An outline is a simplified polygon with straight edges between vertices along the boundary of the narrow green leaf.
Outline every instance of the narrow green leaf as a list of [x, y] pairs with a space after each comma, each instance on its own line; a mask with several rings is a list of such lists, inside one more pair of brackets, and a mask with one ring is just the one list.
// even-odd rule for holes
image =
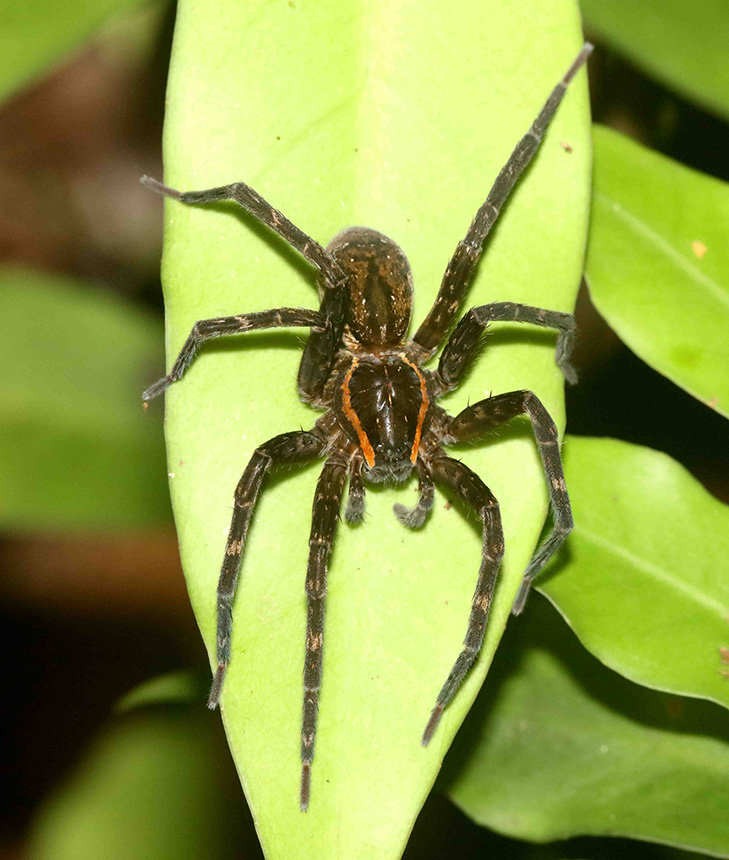
[[66, 0], [62, 4], [51, 0], [0, 0], [0, 58], [0, 100], [4, 100], [57, 63], [67, 54], [78, 47], [108, 19], [115, 14], [140, 5], [145, 0]]
[[648, 2], [637, 3], [626, 0], [580, 0], [587, 30], [608, 43], [645, 71], [686, 97], [722, 116], [729, 117], [729, 55], [726, 48], [729, 43], [729, 19], [725, 0], [662, 0], [659, 8]]
[[715, 409], [729, 416], [729, 231], [729, 185], [685, 167], [651, 151], [606, 128], [595, 127], [595, 183], [587, 262], [590, 292], [596, 307], [623, 341], [648, 364]]
[[490, 675], [493, 687], [482, 692], [453, 750], [454, 763], [448, 790], [453, 800], [473, 819], [504, 834], [542, 842], [583, 834], [625, 836], [682, 847], [729, 858], [729, 716], [712, 704], [649, 691], [632, 684], [607, 669], [585, 651], [542, 601], [536, 597], [521, 621], [512, 624]]
[[[165, 139], [166, 180], [175, 187], [193, 190], [244, 179], [320, 243], [354, 223], [379, 228], [401, 244], [413, 264], [418, 321], [434, 299], [444, 267], [498, 171], [581, 46], [577, 8], [570, 0], [552, 0], [526, 10], [516, 2], [470, 0], [445, 14], [441, 4], [326, 2], [315, 4], [268, 2], [202, 4], [180, 3], [170, 81]], [[481, 551], [478, 530], [438, 495], [433, 518], [421, 533], [409, 533], [392, 517], [392, 502], [414, 500], [415, 483], [369, 492], [367, 523], [357, 529], [340, 526], [330, 576], [320, 717], [309, 812], [298, 812], [300, 719], [306, 614], [304, 588], [312, 496], [319, 467], [289, 471], [264, 489], [248, 540], [234, 616], [233, 657], [222, 702], [227, 734], [268, 858], [391, 858], [399, 855], [448, 745], [483, 679], [545, 514], [546, 495], [533, 441], [523, 432], [490, 449], [469, 450], [462, 458], [484, 475], [502, 502], [509, 555], [482, 659], [447, 714], [429, 749], [419, 746], [423, 727], [463, 639]], [[295, 381], [302, 337], [291, 333], [253, 335], [206, 350], [167, 396], [167, 438], [173, 502], [189, 592], [209, 650], [215, 643], [215, 592], [235, 485], [256, 445], [283, 431], [312, 426], [318, 414], [297, 400]], [[584, 72], [565, 100], [541, 153], [506, 209], [470, 295], [470, 303], [509, 299], [568, 310], [579, 278], [588, 203], [589, 137]], [[275, 238], [227, 205], [194, 210], [168, 201], [164, 269], [169, 363], [197, 319], [279, 306], [317, 306], [313, 274]], [[490, 363], [485, 360], [448, 404], [456, 410], [493, 391], [532, 387], [562, 421], [562, 381], [554, 363], [554, 336], [510, 328], [493, 337]]]
[[107, 860], [232, 860], [241, 856], [243, 802], [237, 791], [224, 740], [215, 720], [200, 700], [196, 706], [171, 704], [141, 707], [112, 721], [87, 751], [83, 759], [42, 810], [31, 833], [29, 856], [34, 860], [78, 860], [82, 858], [103, 858]]
[[25, 530], [150, 528], [169, 519], [169, 504], [164, 478], [163, 440], [157, 423], [142, 411], [139, 394], [156, 364], [161, 327], [151, 315], [88, 285], [27, 270], [4, 267], [0, 270], [0, 316], [3, 332], [0, 342], [0, 522], [3, 528]]
[[565, 563], [540, 586], [590, 651], [607, 665], [640, 684], [677, 693], [701, 697], [729, 707], [729, 509], [707, 493], [681, 466], [664, 454], [614, 440], [570, 437], [564, 449], [567, 481], [574, 508], [576, 527], [570, 537]]

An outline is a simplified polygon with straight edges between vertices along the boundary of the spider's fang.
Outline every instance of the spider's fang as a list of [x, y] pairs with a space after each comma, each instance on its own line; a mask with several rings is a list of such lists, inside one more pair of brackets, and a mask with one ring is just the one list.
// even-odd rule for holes
[[434, 734], [439, 723], [444, 710], [441, 705], [436, 705], [432, 712], [421, 741], [422, 747], [427, 747]]
[[308, 762], [304, 762], [302, 768], [300, 802], [300, 810], [305, 813], [308, 809], [310, 794], [311, 764]]
[[224, 676], [227, 665], [226, 663], [219, 663], [213, 682], [209, 696], [207, 705], [209, 709], [214, 710], [218, 705], [221, 693]]

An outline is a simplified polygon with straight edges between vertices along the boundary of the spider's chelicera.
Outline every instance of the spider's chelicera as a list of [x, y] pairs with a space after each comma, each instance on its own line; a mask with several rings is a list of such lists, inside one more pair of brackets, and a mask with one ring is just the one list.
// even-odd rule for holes
[[520, 140], [448, 264], [433, 307], [412, 338], [407, 339], [412, 307], [412, 277], [407, 257], [394, 241], [371, 229], [356, 227], [343, 230], [324, 249], [242, 182], [198, 192], [179, 192], [145, 176], [145, 186], [189, 205], [232, 199], [282, 237], [318, 270], [322, 298], [319, 310], [283, 308], [197, 321], [168, 375], [143, 392], [145, 401], [155, 397], [181, 378], [204, 341], [214, 337], [276, 327], [308, 327], [311, 331], [298, 371], [298, 389], [303, 400], [326, 411], [311, 430], [283, 433], [257, 447], [235, 491], [235, 504], [217, 591], [217, 667], [208, 705], [216, 708], [231, 655], [232, 606], [249, 524], [266, 471], [274, 465], [326, 458], [314, 496], [306, 586], [308, 610], [305, 650], [301, 751], [302, 769], [300, 804], [303, 811], [308, 808], [322, 670], [323, 629], [328, 563], [347, 477], [349, 485], [345, 519], [351, 524], [363, 519], [365, 482], [402, 482], [415, 470], [419, 479], [419, 500], [413, 509], [395, 504], [395, 515], [408, 528], [422, 527], [433, 504], [435, 483], [439, 483], [476, 511], [483, 524], [482, 560], [463, 647], [436, 700], [421, 741], [427, 746], [443, 713], [480, 651], [504, 546], [498, 502], [479, 476], [458, 460], [448, 456], [442, 446], [472, 440], [520, 414], [529, 415], [548, 483], [554, 522], [553, 531], [531, 559], [512, 610], [516, 615], [523, 609], [531, 582], [565, 539], [573, 524], [560, 455], [557, 427], [535, 393], [524, 389], [478, 401], [452, 418], [436, 402], [459, 384], [475, 357], [486, 326], [493, 321], [523, 322], [558, 330], [556, 361], [568, 380], [575, 380], [569, 359], [575, 324], [571, 314], [502, 301], [472, 308], [455, 327], [440, 356], [437, 370], [423, 370], [454, 323], [487, 235], [511, 189], [536, 152], [569, 83], [592, 51], [586, 43], [562, 80], [555, 87], [527, 134]]

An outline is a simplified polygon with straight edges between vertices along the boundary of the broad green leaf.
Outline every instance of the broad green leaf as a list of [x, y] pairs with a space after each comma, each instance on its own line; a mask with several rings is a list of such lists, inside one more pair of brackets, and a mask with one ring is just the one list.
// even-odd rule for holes
[[[213, 6], [182, 0], [175, 37], [165, 135], [166, 180], [174, 187], [195, 190], [243, 179], [323, 244], [348, 225], [363, 224], [382, 230], [401, 244], [414, 267], [417, 320], [427, 312], [449, 257], [500, 168], [581, 46], [577, 8], [570, 0], [551, 0], [525, 10], [520, 3], [470, 0], [445, 14], [441, 4], [326, 2], [315, 4], [224, 1]], [[525, 429], [491, 448], [471, 449], [462, 458], [484, 475], [501, 500], [509, 554], [482, 659], [447, 714], [430, 748], [421, 749], [420, 738], [438, 691], [461, 647], [481, 552], [478, 529], [439, 495], [433, 517], [422, 533], [409, 533], [392, 517], [392, 502], [414, 500], [415, 484], [369, 492], [367, 522], [358, 530], [340, 526], [330, 572], [322, 697], [309, 812], [298, 812], [300, 723], [305, 624], [304, 587], [312, 497], [319, 467], [291, 470], [265, 487], [246, 548], [234, 618], [233, 657], [223, 697], [223, 714], [232, 751], [268, 858], [393, 858], [399, 855], [452, 737], [482, 682], [546, 511], [546, 495], [534, 444]], [[297, 400], [295, 380], [302, 336], [263, 333], [208, 347], [167, 397], [167, 438], [173, 502], [190, 596], [211, 655], [215, 640], [215, 592], [235, 484], [257, 444], [284, 431], [313, 425], [318, 414]], [[469, 297], [471, 304], [504, 298], [569, 310], [581, 270], [588, 200], [589, 144], [585, 75], [581, 73], [560, 111], [537, 160], [507, 207]], [[163, 273], [167, 311], [168, 363], [172, 361], [196, 319], [280, 306], [317, 306], [313, 273], [276, 238], [228, 205], [193, 209], [168, 200]], [[457, 410], [490, 392], [529, 387], [562, 419], [562, 381], [554, 363], [554, 336], [506, 327], [493, 337], [490, 354], [447, 404]]]
[[648, 364], [717, 411], [729, 416], [729, 213], [729, 185], [685, 167], [651, 151], [606, 128], [595, 127], [595, 181], [587, 262], [590, 292], [596, 307], [622, 340]]
[[580, 0], [587, 31], [615, 48], [638, 66], [682, 95], [725, 117], [729, 117], [729, 56], [726, 47], [729, 42], [729, 17], [725, 0], [662, 0], [659, 7], [649, 2], [634, 3], [629, 0]]
[[611, 668], [645, 686], [705, 698], [729, 707], [729, 508], [712, 497], [683, 468], [665, 454], [614, 440], [570, 437], [564, 447], [567, 482], [574, 509], [576, 526], [568, 541], [566, 561], [540, 585], [590, 651]]
[[511, 836], [545, 842], [581, 834], [628, 836], [687, 848], [729, 858], [729, 715], [711, 704], [649, 691], [632, 684], [606, 668], [584, 650], [541, 599], [535, 598], [522, 618], [512, 624], [490, 675], [492, 689], [484, 688], [453, 749], [454, 763], [448, 788], [451, 798], [475, 821]]
[[148, 529], [168, 520], [169, 510], [165, 484], [163, 442], [158, 424], [141, 409], [140, 394], [153, 371], [162, 326], [150, 315], [111, 295], [88, 285], [34, 271], [5, 267], [0, 269], [0, 365], [3, 369], [0, 379], [0, 525], [7, 530], [53, 530]]
[[62, 4], [51, 0], [0, 0], [0, 56], [2, 60], [0, 67], [0, 100], [7, 99], [22, 87], [49, 70], [88, 38], [108, 19], [118, 13], [141, 5], [146, 0], [66, 0]]
[[235, 778], [221, 732], [200, 698], [198, 705], [162, 704], [138, 708], [114, 719], [91, 745], [80, 763], [42, 809], [31, 834], [29, 856], [34, 860], [78, 860], [82, 858], [103, 858], [107, 860], [207, 860], [212, 857], [227, 860], [240, 857], [243, 799], [236, 792]]

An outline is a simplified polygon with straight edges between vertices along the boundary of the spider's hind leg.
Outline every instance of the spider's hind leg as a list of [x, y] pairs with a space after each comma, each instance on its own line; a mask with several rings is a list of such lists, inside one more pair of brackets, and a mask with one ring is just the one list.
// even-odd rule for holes
[[432, 478], [424, 466], [419, 464], [418, 468], [419, 480], [419, 498], [415, 507], [409, 508], [400, 503], [393, 504], [393, 510], [398, 520], [408, 528], [417, 529], [423, 526], [434, 503], [434, 486]]
[[225, 675], [231, 654], [232, 609], [239, 573], [242, 554], [245, 546], [249, 525], [265, 474], [273, 464], [298, 462], [313, 459], [323, 453], [326, 441], [320, 433], [315, 430], [288, 432], [275, 437], [257, 448], [250, 460], [236, 489], [233, 515], [220, 574], [217, 592], [217, 655], [218, 663], [207, 706], [213, 710], [218, 705]]
[[545, 407], [533, 392], [526, 390], [505, 393], [476, 403], [468, 407], [451, 420], [448, 430], [449, 442], [464, 442], [480, 437], [488, 430], [524, 413], [529, 416], [547, 481], [554, 523], [552, 533], [536, 551], [525, 571], [522, 583], [512, 609], [513, 614], [518, 615], [523, 610], [532, 582], [552, 556], [556, 553], [573, 527], [573, 520], [559, 448], [559, 434], [555, 424]]
[[300, 809], [305, 812], [308, 808], [310, 793], [311, 769], [313, 761], [317, 722], [319, 692], [321, 686], [324, 619], [328, 565], [341, 505], [348, 465], [342, 462], [342, 455], [333, 454], [327, 461], [318, 481], [312, 508], [312, 524], [310, 538], [310, 551], [306, 579], [307, 613], [306, 650], [304, 668], [304, 692], [302, 720], [301, 751], [302, 768], [300, 798]]
[[483, 522], [482, 558], [463, 648], [439, 693], [422, 738], [422, 745], [427, 746], [436, 730], [444, 710], [454, 697], [461, 683], [478, 656], [483, 643], [491, 604], [504, 548], [504, 541], [498, 502], [484, 482], [462, 462], [441, 454], [432, 464], [433, 477], [450, 488], [469, 506], [477, 511]]

